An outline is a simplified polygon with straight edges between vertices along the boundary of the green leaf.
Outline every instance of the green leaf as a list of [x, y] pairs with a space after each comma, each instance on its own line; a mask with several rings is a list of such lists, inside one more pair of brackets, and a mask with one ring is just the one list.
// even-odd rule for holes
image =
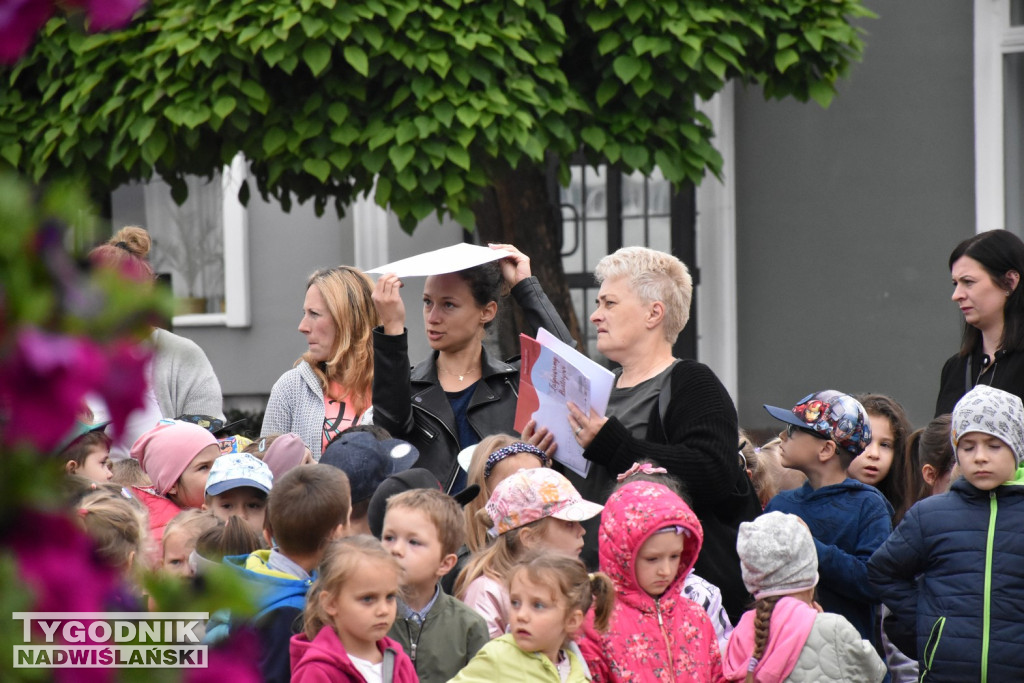
[[781, 51], [775, 55], [775, 63], [776, 67], [780, 73], [784, 73], [792, 65], [799, 61], [799, 57], [796, 51], [791, 49]]
[[635, 57], [630, 55], [621, 55], [614, 60], [613, 65], [613, 70], [623, 83], [628, 84], [639, 74], [642, 68], [642, 61]]
[[[330, 62], [331, 50], [326, 44], [319, 42], [307, 44], [303, 51], [303, 58], [315, 78], [320, 75]], [[348, 58], [348, 48], [346, 48], [346, 58]], [[364, 77], [367, 74], [363, 73]]]
[[223, 96], [218, 99], [214, 105], [213, 110], [216, 115], [223, 119], [225, 119], [235, 110], [237, 103], [234, 97], [228, 96]]
[[338, 170], [343, 172], [347, 170], [347, 168], [353, 157], [352, 151], [348, 149], [343, 148], [334, 150], [328, 157], [330, 161]]
[[401, 123], [398, 128], [395, 135], [395, 140], [398, 145], [402, 145], [418, 137], [418, 130], [416, 124], [407, 120]]
[[328, 108], [328, 117], [337, 125], [341, 125], [347, 120], [349, 113], [349, 108], [344, 103], [338, 102], [333, 102]]
[[604, 80], [598, 88], [596, 94], [596, 102], [601, 108], [605, 105], [619, 92], [620, 84], [613, 80]]
[[480, 112], [469, 106], [461, 106], [456, 111], [456, 116], [460, 122], [468, 128], [472, 127], [480, 118]]
[[283, 148], [288, 139], [288, 134], [279, 128], [275, 127], [267, 131], [263, 139], [263, 150], [268, 155], [273, 155]]
[[807, 41], [816, 52], [821, 52], [823, 47], [823, 37], [820, 31], [810, 29], [805, 32], [804, 36]]
[[446, 155], [451, 162], [465, 170], [469, 170], [470, 166], [470, 156], [468, 152], [465, 148], [454, 146], [449, 146], [446, 151]]
[[0, 157], [8, 161], [13, 166], [17, 167], [22, 153], [21, 145], [15, 142], [11, 142], [0, 148]]
[[388, 155], [394, 167], [396, 172], [402, 172], [408, 165], [415, 155], [415, 149], [409, 145], [396, 145], [389, 148]]
[[365, 52], [357, 46], [353, 45], [347, 45], [343, 51], [344, 56], [346, 60], [356, 72], [365, 77], [368, 77], [368, 58]]
[[833, 84], [826, 80], [812, 82], [809, 87], [809, 96], [823, 108], [828, 108], [833, 100], [836, 93]]
[[783, 33], [778, 35], [776, 42], [776, 49], [780, 50], [784, 50], [797, 42], [797, 37], [791, 34]]
[[595, 126], [589, 126], [582, 129], [581, 134], [582, 139], [593, 149], [599, 152], [604, 148], [606, 141], [606, 136], [603, 130]]
[[637, 145], [626, 145], [622, 151], [622, 158], [624, 162], [634, 169], [641, 169], [649, 162], [649, 154], [647, 148]]
[[303, 169], [318, 179], [322, 183], [326, 182], [330, 174], [330, 163], [321, 159], [306, 159], [303, 163]]

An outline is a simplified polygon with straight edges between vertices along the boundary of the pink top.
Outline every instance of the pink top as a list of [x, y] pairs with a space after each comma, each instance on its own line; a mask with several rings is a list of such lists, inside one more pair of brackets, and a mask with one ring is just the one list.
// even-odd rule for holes
[[505, 634], [509, 620], [509, 598], [508, 593], [504, 585], [485, 575], [481, 575], [472, 581], [467, 588], [463, 600], [467, 605], [483, 617], [487, 624], [490, 638], [493, 639]]
[[[754, 671], [755, 683], [774, 683], [785, 680], [794, 669], [818, 614], [817, 610], [803, 601], [789, 597], [784, 597], [775, 604], [770, 620], [769, 637], [765, 650]], [[724, 654], [723, 669], [728, 680], [737, 681], [746, 678], [748, 665], [754, 649], [754, 629], [753, 625], [755, 612], [751, 610], [744, 613], [739, 623], [735, 628]]]

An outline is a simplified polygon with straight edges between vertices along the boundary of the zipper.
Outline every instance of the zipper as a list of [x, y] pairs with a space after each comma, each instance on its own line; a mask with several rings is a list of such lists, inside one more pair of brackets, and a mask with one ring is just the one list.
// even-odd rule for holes
[[983, 622], [981, 660], [981, 683], [986, 683], [987, 679], [989, 640], [990, 642], [990, 611], [992, 572], [992, 555], [998, 506], [996, 492], [990, 490], [990, 514], [986, 545], [985, 570], [983, 601]]
[[664, 626], [659, 598], [654, 600], [656, 614], [661, 634], [665, 643], [667, 659], [666, 664], [666, 670], [670, 676], [673, 683], [676, 679], [675, 674], [675, 663], [673, 655], [673, 648], [667, 632]]
[[[420, 405], [414, 403], [412, 407], [417, 410], [432, 418], [443, 427], [445, 432], [451, 436], [456, 446], [460, 445], [458, 438], [450, 427], [438, 416]], [[444, 488], [445, 493], [450, 493], [451, 489], [454, 484], [457, 477], [459, 466], [457, 458], [449, 475], [448, 480]]]

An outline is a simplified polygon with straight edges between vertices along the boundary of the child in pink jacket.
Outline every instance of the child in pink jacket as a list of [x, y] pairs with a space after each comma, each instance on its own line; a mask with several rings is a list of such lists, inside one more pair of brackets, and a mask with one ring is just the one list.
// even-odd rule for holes
[[702, 608], [681, 595], [681, 588], [700, 551], [703, 538], [702, 527], [693, 512], [679, 496], [663, 485], [649, 482], [627, 483], [612, 494], [603, 510], [599, 534], [600, 569], [611, 577], [618, 594], [607, 633], [600, 634], [588, 626], [579, 644], [595, 682], [678, 683], [723, 681], [721, 655], [713, 626]]

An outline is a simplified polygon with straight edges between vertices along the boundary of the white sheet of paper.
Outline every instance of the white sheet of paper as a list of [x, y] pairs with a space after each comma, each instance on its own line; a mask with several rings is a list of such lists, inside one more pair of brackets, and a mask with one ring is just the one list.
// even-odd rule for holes
[[400, 278], [407, 277], [437, 275], [455, 272], [510, 256], [507, 251], [491, 249], [485, 246], [480, 246], [464, 243], [459, 244], [416, 255], [374, 268], [365, 272], [372, 274], [394, 273]]
[[561, 355], [571, 361], [573, 365], [585, 373], [590, 381], [590, 405], [599, 415], [604, 416], [607, 410], [608, 402], [615, 379], [614, 374], [606, 368], [559, 339], [543, 327], [538, 330], [536, 338], [542, 345], [555, 350]]

